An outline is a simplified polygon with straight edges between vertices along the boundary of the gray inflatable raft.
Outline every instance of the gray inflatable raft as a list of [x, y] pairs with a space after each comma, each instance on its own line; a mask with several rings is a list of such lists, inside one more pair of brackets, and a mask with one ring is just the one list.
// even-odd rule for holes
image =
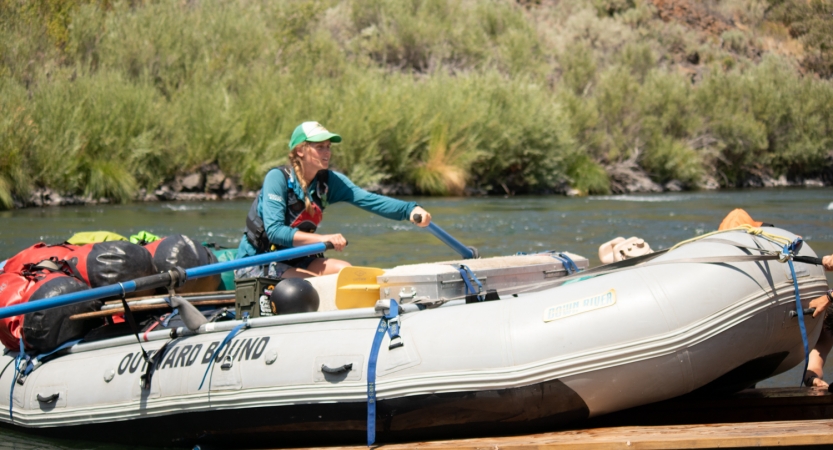
[[[597, 269], [570, 276], [544, 271], [544, 281], [532, 282], [499, 274], [548, 262], [517, 257], [467, 262], [477, 274], [479, 265], [491, 269], [500, 300], [468, 303], [442, 293], [443, 275], [453, 263], [399, 267], [385, 273], [393, 299], [400, 303], [399, 338], [393, 347], [385, 334], [376, 361], [376, 429], [378, 442], [531, 432], [578, 424], [584, 419], [698, 391], [738, 390], [804, 362], [804, 352], [798, 320], [791, 314], [796, 308], [794, 284], [788, 264], [756, 255], [781, 251], [781, 246], [762, 237], [735, 231], [701, 239], [628, 266]], [[142, 345], [149, 351], [160, 352], [148, 387], [141, 384], [148, 369], [133, 335], [74, 345], [67, 354], [39, 366], [15, 385], [10, 419], [8, 389], [0, 389], [0, 420], [42, 435], [149, 444], [182, 445], [209, 443], [239, 447], [341, 444], [362, 444], [365, 440], [368, 409], [368, 369], [374, 337], [391, 300], [383, 299], [373, 308], [334, 310], [332, 279], [313, 281], [322, 298], [320, 312], [252, 319], [215, 356], [214, 351], [240, 322], [208, 323], [195, 332], [185, 330], [148, 332]], [[795, 262], [794, 267], [803, 306], [827, 290], [821, 267]], [[13, 383], [15, 352], [1, 357], [0, 387]], [[804, 316], [811, 347], [821, 331], [821, 319]], [[794, 239], [790, 232], [772, 227], [767, 233]], [[799, 255], [816, 256], [806, 244]], [[586, 267], [586, 260], [573, 256], [578, 265]]]

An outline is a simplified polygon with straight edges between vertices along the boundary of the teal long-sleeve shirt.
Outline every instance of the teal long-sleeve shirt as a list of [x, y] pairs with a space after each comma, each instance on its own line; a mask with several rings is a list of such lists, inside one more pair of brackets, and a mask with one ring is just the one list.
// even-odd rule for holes
[[[414, 202], [407, 202], [372, 193], [358, 187], [343, 174], [330, 170], [328, 177], [328, 191], [326, 197], [329, 204], [341, 202], [348, 202], [362, 209], [392, 220], [408, 220], [413, 209], [418, 205]], [[280, 170], [274, 169], [267, 173], [258, 201], [258, 212], [264, 223], [266, 234], [272, 244], [282, 247], [292, 247], [295, 234], [298, 230], [286, 225], [287, 192], [288, 188], [286, 178]], [[244, 235], [238, 248], [237, 258], [255, 255], [256, 251]], [[298, 199], [303, 199], [304, 195], [299, 183], [294, 183], [293, 188]], [[310, 193], [314, 191], [317, 183], [313, 183], [310, 187]]]

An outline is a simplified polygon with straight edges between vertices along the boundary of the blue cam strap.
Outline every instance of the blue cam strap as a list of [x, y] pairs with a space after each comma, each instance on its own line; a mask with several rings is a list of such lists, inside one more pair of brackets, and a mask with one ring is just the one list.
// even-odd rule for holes
[[568, 276], [574, 273], [581, 271], [580, 270], [571, 258], [567, 255], [563, 253], [553, 253], [552, 256], [561, 262]]
[[235, 327], [229, 332], [221, 343], [213, 353], [207, 367], [199, 387], [198, 390], [201, 390], [207, 376], [210, 371], [215, 358], [229, 341], [235, 337], [243, 328], [249, 328], [250, 325], [248, 321], [248, 312], [245, 312], [243, 318], [243, 322]]
[[67, 341], [51, 351], [32, 357], [25, 353], [25, 348], [22, 334], [20, 340], [20, 351], [18, 355], [15, 359], [15, 374], [12, 380], [10, 392], [10, 402], [9, 409], [10, 419], [13, 423], [13, 415], [12, 411], [13, 403], [13, 394], [15, 386], [20, 375], [26, 377], [36, 368], [39, 362], [44, 362], [50, 356], [66, 348], [68, 348], [82, 341], [82, 339]]
[[398, 303], [391, 298], [389, 312], [382, 317], [377, 328], [372, 346], [368, 363], [367, 388], [367, 446], [370, 447], [375, 443], [376, 437], [376, 367], [380, 347], [386, 331], [390, 338], [389, 350], [402, 346], [401, 339], [399, 335], [399, 308]]
[[84, 339], [77, 339], [75, 340], [67, 341], [56, 348], [46, 353], [40, 354], [32, 358], [30, 358], [25, 370], [23, 372], [23, 376], [28, 376], [34, 369], [38, 364], [44, 362], [52, 355], [64, 349], [71, 347], [80, 342]]
[[785, 257], [790, 269], [793, 281], [795, 294], [796, 308], [800, 331], [803, 343], [805, 356], [805, 362], [804, 369], [801, 373], [802, 378], [799, 387], [803, 384], [804, 378], [809, 362], [809, 356], [810, 352], [803, 311], [803, 307], [801, 303], [799, 287], [796, 274], [793, 263], [792, 256], [796, 254], [802, 246], [803, 242], [800, 238], [796, 238], [791, 244], [785, 245], [781, 253]]
[[[476, 294], [478, 301], [483, 301], [485, 296], [481, 295], [483, 288], [482, 284], [470, 268], [464, 264], [460, 264], [459, 268], [457, 268], [465, 284], [466, 290], [466, 295], [472, 294]], [[470, 280], [474, 280], [478, 287], [476, 293]]]
[[25, 352], [23, 337], [22, 332], [19, 341], [19, 353], [15, 359], [15, 370], [14, 375], [12, 379], [10, 390], [9, 405], [9, 410], [10, 420], [13, 424], [13, 407], [14, 399], [13, 394], [16, 382], [21, 372], [21, 363], [25, 358], [28, 364], [30, 357]]

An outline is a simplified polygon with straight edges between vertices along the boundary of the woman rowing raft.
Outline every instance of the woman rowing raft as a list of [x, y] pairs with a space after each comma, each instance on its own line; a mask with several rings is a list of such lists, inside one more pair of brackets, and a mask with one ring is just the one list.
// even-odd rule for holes
[[[305, 122], [294, 129], [289, 144], [289, 165], [273, 168], [266, 174], [262, 189], [251, 206], [246, 221], [246, 232], [239, 246], [237, 258], [303, 245], [325, 242], [330, 242], [338, 252], [347, 245], [347, 240], [340, 234], [314, 234], [323, 218], [323, 210], [332, 203], [348, 202], [363, 209], [393, 220], [409, 220], [422, 228], [428, 226], [432, 216], [414, 202], [407, 202], [372, 193], [358, 187], [343, 174], [330, 170], [331, 144], [342, 142], [341, 136], [330, 132], [317, 122]], [[342, 260], [326, 258], [321, 253], [278, 263], [241, 269], [234, 273], [237, 278], [264, 276], [275, 278], [309, 277], [336, 273], [350, 264]], [[414, 220], [419, 214], [421, 221]]]

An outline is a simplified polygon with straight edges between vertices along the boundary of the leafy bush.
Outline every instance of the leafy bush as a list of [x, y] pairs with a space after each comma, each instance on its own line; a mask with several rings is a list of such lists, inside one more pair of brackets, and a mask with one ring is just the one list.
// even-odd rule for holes
[[[824, 34], [830, 1], [773, 0], [769, 12], [755, 0], [708, 2], [705, 10], [746, 20], [746, 25], [712, 34], [679, 21], [662, 21], [651, 2], [623, 0], [544, 3], [503, 0], [337, 0], [180, 2], [176, 1], [133, 2], [89, 0], [0, 0], [0, 208], [9, 208], [36, 188], [49, 187], [62, 192], [128, 202], [139, 188], [153, 188], [179, 174], [213, 163], [249, 188], [258, 188], [267, 169], [286, 161], [288, 136], [299, 122], [316, 119], [345, 137], [334, 153], [334, 165], [363, 186], [397, 182], [424, 194], [459, 195], [470, 187], [494, 193], [553, 193], [571, 186], [585, 193], [605, 193], [611, 190], [605, 167], [634, 159], [658, 183], [676, 180], [694, 188], [703, 178], [714, 178], [729, 186], [742, 186], [752, 177], [787, 175], [794, 179], [819, 175], [827, 169], [833, 124], [833, 89], [824, 69], [830, 48]], [[808, 51], [800, 63], [823, 77], [801, 76], [797, 60], [764, 52], [762, 42], [788, 39], [786, 28]]]

